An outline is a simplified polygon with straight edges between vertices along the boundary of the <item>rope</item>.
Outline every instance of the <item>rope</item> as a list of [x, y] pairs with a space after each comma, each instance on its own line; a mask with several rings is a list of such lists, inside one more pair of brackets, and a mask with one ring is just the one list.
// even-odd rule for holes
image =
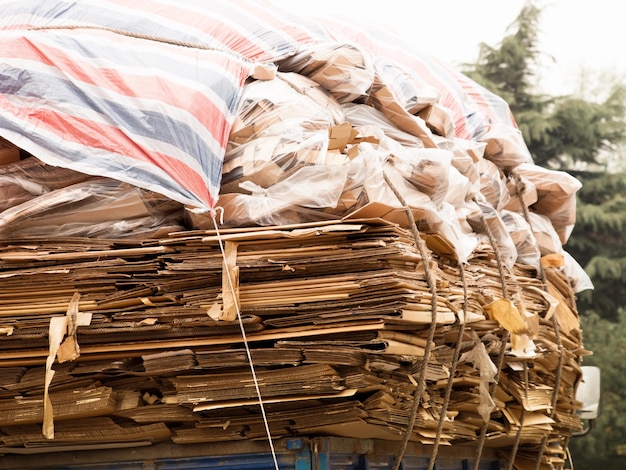
[[[554, 418], [556, 411], [556, 407], [558, 400], [558, 395], [564, 362], [563, 346], [557, 319], [553, 314], [552, 320], [559, 356], [554, 382], [554, 387], [551, 400], [551, 410], [550, 417]], [[510, 172], [515, 184], [516, 194], [520, 200], [523, 211], [524, 218], [531, 228], [533, 235], [532, 226], [528, 209], [523, 202], [523, 194], [525, 187], [520, 175], [516, 172]], [[549, 437], [548, 433], [543, 437], [535, 464], [535, 470], [539, 470]], [[547, 290], [547, 279], [545, 270], [540, 262], [540, 278], [543, 284], [544, 290]]]
[[[554, 314], [552, 318], [552, 323], [555, 334], [559, 356], [557, 367], [555, 374], [554, 385], [551, 401], [551, 410], [550, 417], [554, 418], [556, 411], [556, 407], [558, 400], [558, 396], [564, 363], [563, 345], [560, 333], [560, 330], [556, 316]], [[531, 228], [532, 234], [532, 224], [527, 206], [523, 202], [523, 195], [525, 187], [520, 175], [516, 172], [511, 172], [515, 185], [516, 193], [521, 202], [524, 218]], [[547, 433], [542, 440], [535, 464], [535, 470], [539, 470], [541, 465], [541, 461], [545, 452], [550, 434]], [[544, 288], [547, 292], [547, 277], [543, 266], [540, 262], [539, 273]], [[572, 293], [570, 300], [575, 306], [575, 300]], [[567, 451], [568, 440], [564, 440], [564, 444]]]
[[116, 34], [129, 37], [157, 42], [177, 46], [194, 49], [198, 49], [218, 52], [234, 56], [240, 60], [249, 64], [256, 63], [244, 56], [231, 51], [208, 46], [200, 44], [176, 40], [162, 37], [127, 31], [103, 26], [87, 25], [58, 25], [56, 26], [50, 25], [48, 26], [39, 26], [27, 29], [30, 31], [63, 30], [78, 30], [78, 29], [107, 31]]
[[[506, 352], [506, 347], [510, 334], [506, 329], [503, 335], [502, 342], [496, 363], [496, 367], [497, 371], [493, 382], [490, 387], [490, 395], [494, 397], [497, 385], [504, 361], [504, 357]], [[481, 457], [486, 439], [486, 435], [489, 425], [489, 421], [482, 424], [476, 455], [474, 463], [473, 470], [479, 470]]]
[[[520, 420], [519, 425], [509, 459], [508, 466], [507, 470], [513, 470], [514, 466], [515, 458], [517, 454], [521, 440], [521, 436], [523, 428], [526, 410], [522, 403], [522, 408], [520, 416]], [[528, 388], [529, 384], [528, 371], [528, 364], [524, 361], [524, 386], [525, 398], [528, 399]]]
[[424, 353], [424, 359], [419, 370], [418, 386], [415, 390], [413, 397], [413, 403], [406, 429], [399, 452], [396, 456], [392, 470], [398, 470], [402, 463], [415, 423], [422, 396], [425, 390], [425, 375], [437, 324], [437, 295], [436, 284], [433, 273], [430, 268], [430, 257], [424, 242], [421, 238], [412, 212], [403, 197], [399, 192], [386, 173], [383, 173], [384, 179], [406, 211], [415, 241], [417, 247], [421, 256], [427, 282], [431, 292], [431, 322]]
[[[531, 234], [534, 238], [534, 233], [532, 230], [532, 224], [530, 218], [530, 214], [528, 208], [524, 202], [523, 198], [523, 194], [525, 190], [525, 185], [521, 179], [521, 176], [517, 172], [513, 171], [510, 174], [513, 178], [515, 186], [516, 194], [520, 200], [520, 204], [522, 208], [522, 213], [526, 221], [531, 229]], [[545, 272], [541, 263], [539, 265], [539, 277], [542, 282], [544, 286], [544, 290], [547, 284]]]
[[[450, 374], [450, 379], [447, 385], [439, 419], [435, 440], [434, 447], [430, 457], [428, 470], [432, 470], [435, 468], [441, 436], [445, 419], [445, 414], [447, 410], [449, 403], [453, 386], [453, 381], [457, 368], [461, 353], [462, 343], [462, 338], [465, 327], [465, 322], [460, 320], [456, 311], [455, 314], [455, 319], [458, 325], [457, 335], [457, 339], [452, 360]], [[468, 294], [464, 268], [462, 263], [459, 263], [459, 273], [463, 287], [463, 295], [464, 301], [463, 305], [464, 321], [467, 316]]]
[[[504, 299], [509, 299], [507, 282], [503, 260], [493, 233], [487, 223], [481, 210], [481, 220], [495, 255]], [[502, 337], [502, 341], [496, 364], [497, 371], [494, 377], [494, 380], [490, 387], [490, 394], [493, 399], [502, 369], [507, 345], [510, 335], [509, 330], [504, 330]], [[486, 439], [489, 421], [482, 423], [476, 456], [474, 463], [473, 470], [479, 470], [480, 461]]]
[[[253, 380], [260, 407], [261, 412], [274, 464], [275, 470], [279, 470], [279, 467], [268, 422], [259, 385], [250, 350], [240, 310], [238, 299], [234, 296], [233, 296], [239, 324]], [[215, 213], [213, 211], [212, 217], [218, 241], [223, 258], [226, 259], [223, 243], [215, 217]], [[233, 293], [235, 289], [232, 283], [232, 276], [228, 273], [228, 281], [229, 287]], [[226, 270], [227, 268], [227, 263], [223, 263]]]

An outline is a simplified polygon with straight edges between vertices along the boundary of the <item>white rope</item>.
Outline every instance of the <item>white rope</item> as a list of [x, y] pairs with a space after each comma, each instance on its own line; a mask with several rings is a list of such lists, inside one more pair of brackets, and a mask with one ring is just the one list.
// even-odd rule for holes
[[[279, 467], [266, 414], [252, 358], [246, 335], [244, 326], [240, 311], [239, 303], [237, 297], [233, 296], [239, 324], [244, 344], [258, 399], [265, 427], [266, 433], [271, 451], [274, 464], [276, 470], [279, 470]], [[212, 218], [215, 228], [218, 241], [223, 258], [226, 260], [225, 251], [215, 216], [215, 212], [212, 213]], [[232, 277], [230, 272], [228, 272], [228, 286], [231, 290], [231, 292], [235, 292], [234, 286], [232, 283]], [[224, 262], [224, 269], [228, 270], [227, 262]]]

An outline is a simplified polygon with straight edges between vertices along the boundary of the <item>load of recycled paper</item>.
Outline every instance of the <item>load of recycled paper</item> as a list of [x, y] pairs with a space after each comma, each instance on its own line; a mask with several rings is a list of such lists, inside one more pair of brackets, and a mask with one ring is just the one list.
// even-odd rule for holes
[[[584, 351], [574, 294], [592, 287], [582, 268], [563, 248], [575, 225], [577, 180], [566, 173], [535, 165], [505, 101], [463, 75], [386, 32], [334, 20], [306, 21], [254, 1], [176, 2], [167, 13], [150, 2], [125, 6], [103, 0], [96, 15], [82, 3], [45, 11], [29, 0], [3, 14], [0, 69], [0, 175], [0, 270], [5, 290], [0, 301], [2, 359], [0, 393], [2, 453], [63, 443], [96, 445], [169, 441], [183, 443], [262, 438], [265, 431], [250, 378], [238, 317], [249, 337], [274, 438], [320, 433], [460, 444], [478, 442], [515, 451], [510, 459], [539, 459], [551, 468], [562, 468], [569, 435], [581, 428], [574, 396]], [[411, 416], [415, 390], [424, 385], [421, 407]], [[42, 69], [55, 86], [40, 86]], [[39, 65], [30, 69], [19, 51]]]

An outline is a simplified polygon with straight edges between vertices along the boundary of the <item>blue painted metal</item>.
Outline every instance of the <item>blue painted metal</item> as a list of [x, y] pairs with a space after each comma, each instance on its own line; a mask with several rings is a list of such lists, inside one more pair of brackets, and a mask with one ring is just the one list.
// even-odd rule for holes
[[[283, 446], [276, 453], [279, 470], [390, 470], [394, 467], [395, 457], [392, 452], [381, 451], [373, 447], [368, 447], [367, 440], [337, 440], [321, 438], [310, 440], [306, 439], [292, 438], [285, 441]], [[55, 470], [200, 470], [218, 469], [223, 470], [275, 470], [275, 463], [270, 451], [235, 453], [220, 455], [206, 455], [198, 457], [189, 457], [141, 459], [108, 463], [100, 463], [80, 464], [79, 462], [55, 467]], [[435, 470], [468, 470], [473, 467], [473, 461], [466, 458], [440, 455], [435, 466]], [[428, 470], [429, 455], [410, 455], [406, 454], [400, 467], [401, 470]], [[479, 464], [479, 470], [499, 470], [503, 468], [498, 460], [486, 459]]]

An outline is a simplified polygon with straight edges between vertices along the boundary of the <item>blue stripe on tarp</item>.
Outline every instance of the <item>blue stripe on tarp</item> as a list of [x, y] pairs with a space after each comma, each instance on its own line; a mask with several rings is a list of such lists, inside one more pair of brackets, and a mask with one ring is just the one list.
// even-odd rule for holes
[[[201, 17], [206, 19], [207, 30], [194, 34], [187, 25], [179, 22], [180, 28], [165, 24], [160, 20], [149, 17], [146, 13], [152, 13], [168, 20], [167, 10], [175, 9], [179, 5], [159, 5], [151, 12], [133, 9], [132, 2], [127, 5], [107, 5], [106, 1], [100, 2], [97, 8], [78, 2], [60, 1], [52, 3], [46, 0], [20, 0], [6, 3], [2, 7], [2, 17], [7, 18], [17, 15], [32, 15], [40, 20], [38, 26], [75, 25], [89, 25], [117, 29], [122, 31], [165, 38], [171, 40], [192, 43], [223, 50], [227, 50], [241, 54], [245, 52], [236, 48], [235, 44], [225, 45], [211, 35], [211, 27], [219, 28], [222, 23], [220, 17], [231, 21], [235, 20], [239, 31], [252, 43], [269, 55], [268, 60], [273, 60], [296, 52], [299, 46], [296, 41], [287, 40], [281, 31], [263, 24], [245, 10], [228, 2], [195, 2], [187, 0], [179, 2], [181, 11], [187, 5], [193, 6]], [[126, 9], [123, 14], [113, 7]], [[0, 19], [0, 25], [6, 23]]]
[[[227, 139], [249, 69], [249, 64], [220, 52], [210, 51], [184, 52], [185, 56], [198, 61], [198, 69], [185, 64], [180, 48], [107, 33], [69, 30], [60, 32], [4, 31], [4, 39], [18, 39], [17, 43], [2, 41], [7, 58], [0, 57], [0, 93], [6, 104], [0, 108], [0, 127], [18, 140], [13, 142], [50, 164], [71, 168], [85, 173], [107, 176], [158, 192], [182, 203], [206, 209], [217, 200]], [[123, 67], [109, 61], [112, 57], [140, 75], [128, 74], [128, 87], [124, 82]], [[74, 128], [92, 139], [104, 142], [102, 146], [72, 136]], [[108, 35], [116, 36], [111, 48], [93, 45]], [[116, 83], [106, 77], [106, 68], [114, 69], [122, 69]], [[141, 97], [141, 83], [153, 88], [147, 97]], [[84, 82], [74, 77], [74, 73], [89, 73], [90, 80]], [[115, 128], [120, 134], [107, 138], [107, 128]], [[191, 101], [197, 96], [206, 100], [206, 106]], [[55, 66], [46, 62], [68, 59]], [[154, 60], [154, 65], [143, 66], [146, 60]], [[155, 96], [155, 90], [163, 89], [164, 95]], [[20, 47], [24, 47], [24, 54], [20, 58]], [[76, 51], [90, 58], [84, 60]]]
[[[143, 137], [173, 145], [192, 157], [196, 157], [209, 150], [205, 137], [197, 133], [194, 127], [187, 123], [167, 115], [151, 110], [128, 107], [97, 95], [97, 91], [89, 90], [79, 87], [76, 83], [57, 76], [32, 70], [14, 69], [3, 67], [0, 71], [0, 93], [22, 98], [37, 99], [51, 109], [56, 103], [63, 109], [80, 109], [85, 110], [77, 114], [84, 119], [88, 119], [95, 114], [110, 125], [124, 130], [132, 135]], [[228, 91], [216, 90], [220, 96], [231, 94], [231, 111], [235, 104], [237, 93], [232, 87], [232, 83], [228, 82], [221, 88], [228, 88]], [[207, 172], [211, 166], [206, 166], [206, 158], [197, 158], [203, 171]], [[221, 148], [220, 136], [213, 136], [217, 147]], [[209, 152], [208, 158], [222, 160], [213, 152]], [[219, 185], [219, 178], [211, 178], [212, 182]], [[136, 97], [129, 97], [136, 103]]]
[[[23, 137], [27, 140], [20, 144], [22, 148], [46, 161], [46, 155], [41, 153], [42, 149], [59, 162], [63, 161], [65, 167], [97, 176], [106, 176], [157, 192], [184, 204], [192, 204], [197, 206], [200, 201], [203, 206], [204, 204], [196, 195], [183, 186], [179, 185], [167, 175], [163, 176], [158, 172], [143, 169], [136, 166], [133, 159], [118, 155], [115, 159], [107, 158], [108, 153], [101, 150], [94, 152], [94, 148], [81, 146], [73, 146], [61, 139], [53, 141], [48, 136], [35, 132], [24, 133], [24, 127], [10, 116], [5, 117], [0, 107], [0, 130], [8, 131]], [[84, 171], [85, 167], [97, 168], [99, 172], [90, 172]]]

